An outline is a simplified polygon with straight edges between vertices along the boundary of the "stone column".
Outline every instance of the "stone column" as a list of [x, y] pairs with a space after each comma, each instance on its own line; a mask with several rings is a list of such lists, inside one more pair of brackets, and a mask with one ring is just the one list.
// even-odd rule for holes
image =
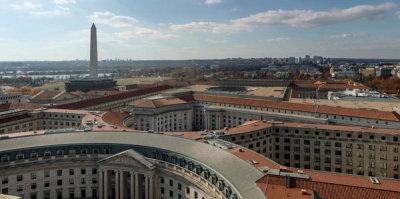
[[104, 184], [103, 182], [104, 186], [104, 199], [108, 199], [108, 195], [109, 197], [108, 192], [108, 172], [105, 168], [104, 173]]
[[120, 171], [119, 173], [120, 177], [119, 188], [120, 186], [119, 192], [120, 190], [120, 199], [124, 199], [124, 187], [125, 189], [124, 185], [125, 187], [124, 180], [124, 171]]
[[154, 197], [154, 193], [153, 195], [154, 190], [153, 189], [154, 185], [153, 184], [153, 180], [154, 176], [153, 175], [149, 177], [149, 188], [150, 186], [149, 191], [149, 199], [153, 199]]
[[101, 169], [99, 169], [99, 190], [98, 188], [99, 192], [99, 196], [97, 196], [101, 199], [105, 198], [103, 196], [103, 170]]
[[135, 173], [135, 199], [139, 199], [139, 174], [137, 173]]
[[115, 198], [118, 199], [119, 199], [119, 171], [117, 170], [115, 170]]
[[130, 175], [131, 175], [130, 178], [130, 187], [131, 199], [135, 199], [135, 194], [134, 196], [135, 192], [135, 183], [134, 178], [134, 174], [131, 170]]
[[149, 199], [149, 185], [148, 187], [149, 183], [148, 180], [149, 182], [149, 176], [147, 175], [145, 175], [145, 198], [148, 199]]

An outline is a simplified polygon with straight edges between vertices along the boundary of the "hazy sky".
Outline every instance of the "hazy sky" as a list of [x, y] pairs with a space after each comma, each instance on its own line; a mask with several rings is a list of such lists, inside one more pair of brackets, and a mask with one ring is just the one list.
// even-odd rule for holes
[[276, 57], [303, 56], [307, 54], [333, 57], [400, 58], [400, 1], [357, 0], [157, 0], [0, 0], [0, 61], [31, 60], [68, 60], [89, 58], [89, 39], [91, 23], [96, 23], [98, 33], [99, 59], [117, 58], [144, 59], [199, 59], [238, 57]]

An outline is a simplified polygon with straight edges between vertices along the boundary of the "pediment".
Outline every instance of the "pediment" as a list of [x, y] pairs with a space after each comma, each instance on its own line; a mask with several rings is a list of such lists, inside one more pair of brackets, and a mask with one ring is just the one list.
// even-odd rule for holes
[[137, 167], [149, 169], [154, 169], [155, 165], [147, 160], [143, 155], [132, 149], [127, 150], [108, 157], [97, 162], [100, 164], [108, 164], [119, 165], [123, 165], [131, 167]]

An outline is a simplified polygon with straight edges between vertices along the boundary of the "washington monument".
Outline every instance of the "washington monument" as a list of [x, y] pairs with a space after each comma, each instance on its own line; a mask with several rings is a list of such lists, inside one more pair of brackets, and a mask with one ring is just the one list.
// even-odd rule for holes
[[65, 84], [66, 90], [67, 92], [80, 91], [87, 92], [91, 90], [94, 90], [108, 88], [114, 88], [116, 85], [116, 81], [111, 78], [106, 77], [104, 76], [100, 78], [98, 76], [98, 62], [97, 39], [97, 32], [95, 24], [93, 23], [91, 27], [90, 48], [90, 73], [89, 78], [85, 78], [71, 79], [67, 82]]
[[98, 79], [98, 61], [97, 42], [97, 31], [94, 22], [91, 28], [91, 32], [90, 51], [90, 78], [96, 79], [97, 77]]

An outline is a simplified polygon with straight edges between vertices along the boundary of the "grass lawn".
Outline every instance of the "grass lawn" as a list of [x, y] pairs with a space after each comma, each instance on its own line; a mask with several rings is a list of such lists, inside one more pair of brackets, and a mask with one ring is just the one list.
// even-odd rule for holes
[[54, 89], [59, 88], [59, 90], [65, 90], [65, 85], [63, 81], [53, 81], [55, 82], [51, 82], [46, 84], [41, 87], [43, 89], [56, 90]]

